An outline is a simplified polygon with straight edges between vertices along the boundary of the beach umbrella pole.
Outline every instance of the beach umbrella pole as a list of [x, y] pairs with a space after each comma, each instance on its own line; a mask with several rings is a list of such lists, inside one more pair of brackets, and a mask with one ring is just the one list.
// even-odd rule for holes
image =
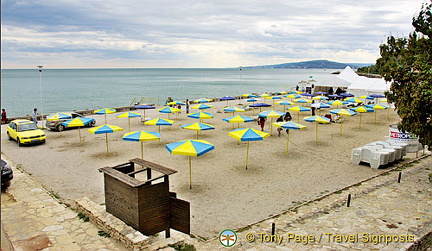
[[79, 134], [80, 144], [82, 144], [81, 136], [80, 127], [78, 127], [79, 130]]
[[344, 123], [340, 122], [340, 135], [342, 135], [342, 124]]
[[109, 154], [108, 141], [108, 135], [106, 132], [106, 146], [107, 156]]
[[247, 170], [248, 162], [248, 158], [249, 150], [250, 142], [249, 140], [247, 145], [246, 160], [246, 168]]
[[105, 120], [105, 124], [107, 124], [107, 117], [105, 112], [104, 116]]
[[128, 117], [128, 129], [130, 133], [130, 117]]
[[360, 113], [360, 117], [359, 126], [359, 130], [361, 127], [361, 125], [362, 113]]
[[141, 158], [144, 159], [144, 145], [142, 141], [141, 144]]
[[287, 130], [287, 134], [286, 149], [286, 156], [288, 153], [288, 148], [290, 136], [289, 129]]
[[192, 176], [191, 161], [191, 156], [187, 156], [189, 157], [189, 165], [190, 179], [190, 189], [192, 189]]
[[196, 133], [196, 138], [198, 141], [198, 130]]

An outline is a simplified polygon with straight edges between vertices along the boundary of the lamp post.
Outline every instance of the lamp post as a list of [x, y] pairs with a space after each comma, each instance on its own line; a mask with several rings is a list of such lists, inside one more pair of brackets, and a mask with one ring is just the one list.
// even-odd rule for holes
[[44, 127], [44, 123], [42, 122], [44, 122], [43, 113], [43, 100], [42, 83], [42, 70], [43, 66], [40, 65], [36, 67], [40, 68], [39, 69], [40, 86], [40, 108], [41, 118], [42, 128]]

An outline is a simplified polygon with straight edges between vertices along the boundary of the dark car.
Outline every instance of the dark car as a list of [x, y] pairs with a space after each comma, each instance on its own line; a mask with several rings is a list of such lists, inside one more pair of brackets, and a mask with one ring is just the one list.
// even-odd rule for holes
[[[47, 119], [46, 123], [46, 127], [52, 130], [61, 131], [66, 130], [64, 129], [68, 128], [61, 124], [70, 119], [60, 119], [58, 120], [48, 121]], [[80, 117], [84, 117], [83, 115], [73, 112], [67, 112], [70, 113], [72, 116], [72, 118]], [[86, 125], [86, 127], [93, 127], [96, 123], [96, 121], [93, 121]]]
[[1, 159], [1, 189], [4, 190], [7, 188], [11, 185], [11, 181], [13, 178], [13, 173], [12, 169], [9, 164], [5, 161]]

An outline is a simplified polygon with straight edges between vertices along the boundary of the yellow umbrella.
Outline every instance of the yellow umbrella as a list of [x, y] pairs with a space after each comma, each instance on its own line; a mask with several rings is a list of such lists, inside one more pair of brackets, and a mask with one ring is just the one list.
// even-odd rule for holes
[[286, 154], [288, 154], [288, 147], [290, 135], [289, 130], [293, 129], [296, 130], [302, 130], [306, 129], [306, 126], [296, 123], [290, 121], [288, 122], [278, 122], [271, 124], [274, 126], [281, 128], [287, 129], [287, 133], [286, 150]]
[[258, 141], [270, 136], [270, 134], [265, 132], [259, 131], [255, 129], [249, 128], [240, 128], [232, 131], [228, 133], [228, 135], [238, 140], [239, 141], [246, 141], [248, 142], [246, 156], [246, 168], [247, 170], [248, 162], [248, 158], [250, 141]]
[[100, 126], [92, 128], [88, 130], [90, 133], [97, 134], [105, 134], [106, 136], [106, 146], [107, 156], [108, 154], [108, 133], [112, 133], [118, 131], [122, 131], [123, 129], [123, 128], [116, 126], [104, 124]]
[[288, 107], [287, 109], [290, 111], [298, 112], [298, 123], [299, 121], [299, 116], [300, 112], [310, 111], [310, 109], [305, 107], [299, 106], [295, 106], [293, 107]]
[[126, 112], [116, 116], [118, 117], [116, 118], [123, 118], [127, 117], [128, 119], [128, 131], [130, 131], [130, 118], [133, 117], [141, 117], [140, 113], [132, 112], [128, 111], [130, 112]]
[[180, 141], [172, 143], [166, 145], [166, 149], [172, 154], [182, 155], [186, 155], [189, 157], [189, 161], [190, 183], [190, 189], [192, 189], [192, 173], [191, 160], [191, 156], [201, 156], [201, 155], [210, 151], [214, 149], [214, 145], [213, 145], [207, 141], [203, 140], [182, 140], [184, 141]]
[[310, 117], [305, 117], [304, 120], [308, 122], [315, 122], [316, 124], [316, 143], [318, 143], [318, 124], [321, 123], [330, 123], [330, 119], [326, 118], [327, 117], [317, 116], [308, 116]]
[[160, 140], [160, 133], [147, 131], [133, 131], [135, 132], [130, 132], [123, 135], [122, 139], [126, 141], [133, 141], [140, 142], [141, 144], [141, 158], [144, 159], [144, 147], [143, 142], [148, 141]]
[[[337, 114], [343, 116], [353, 116], [357, 113], [355, 112], [350, 110], [344, 109], [336, 109], [334, 110], [330, 110], [330, 113], [335, 114]], [[341, 120], [340, 122], [340, 135], [342, 135], [342, 126], [343, 122]]]
[[107, 123], [106, 114], [111, 114], [116, 112], [116, 110], [112, 108], [102, 108], [104, 109], [95, 110], [94, 113], [97, 114], [104, 114], [105, 120], [105, 124]]

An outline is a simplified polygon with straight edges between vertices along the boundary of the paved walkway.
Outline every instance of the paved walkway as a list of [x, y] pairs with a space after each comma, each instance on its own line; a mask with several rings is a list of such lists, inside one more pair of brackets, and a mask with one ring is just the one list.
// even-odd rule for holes
[[[126, 250], [122, 245], [111, 238], [107, 238], [99, 235], [99, 229], [89, 222], [85, 222], [79, 218], [77, 214], [69, 208], [60, 203], [44, 189], [30, 176], [13, 167], [14, 177], [11, 187], [6, 192], [1, 194], [1, 221], [6, 233], [2, 232], [2, 240], [6, 234], [16, 250], [39, 250], [35, 248], [50, 247], [44, 250], [59, 250], [64, 251], [71, 250]], [[11, 248], [6, 246], [7, 242], [2, 241], [2, 249], [8, 250]]]
[[[432, 157], [426, 157], [419, 163], [408, 164], [399, 169], [336, 193], [325, 195], [319, 200], [301, 205], [274, 218], [270, 218], [237, 231], [237, 243], [229, 250], [267, 250], [271, 249], [300, 250], [404, 250], [421, 237], [432, 231], [432, 185], [427, 177], [432, 171]], [[111, 238], [100, 236], [99, 230], [93, 225], [80, 219], [76, 213], [62, 204], [45, 190], [30, 176], [14, 168], [14, 180], [7, 192], [1, 194], [1, 221], [6, 233], [2, 231], [2, 250], [9, 250], [3, 238], [7, 234], [16, 250], [33, 250], [27, 247], [39, 248], [48, 247], [44, 250], [126, 250], [123, 246]], [[187, 238], [186, 242], [190, 243], [198, 250], [227, 250], [217, 239], [201, 242], [196, 239]], [[346, 206], [348, 194], [352, 194], [350, 207]], [[275, 235], [271, 235], [272, 223], [275, 223]], [[402, 172], [401, 183], [397, 182], [399, 172]], [[153, 249], [164, 247], [156, 244]]]

